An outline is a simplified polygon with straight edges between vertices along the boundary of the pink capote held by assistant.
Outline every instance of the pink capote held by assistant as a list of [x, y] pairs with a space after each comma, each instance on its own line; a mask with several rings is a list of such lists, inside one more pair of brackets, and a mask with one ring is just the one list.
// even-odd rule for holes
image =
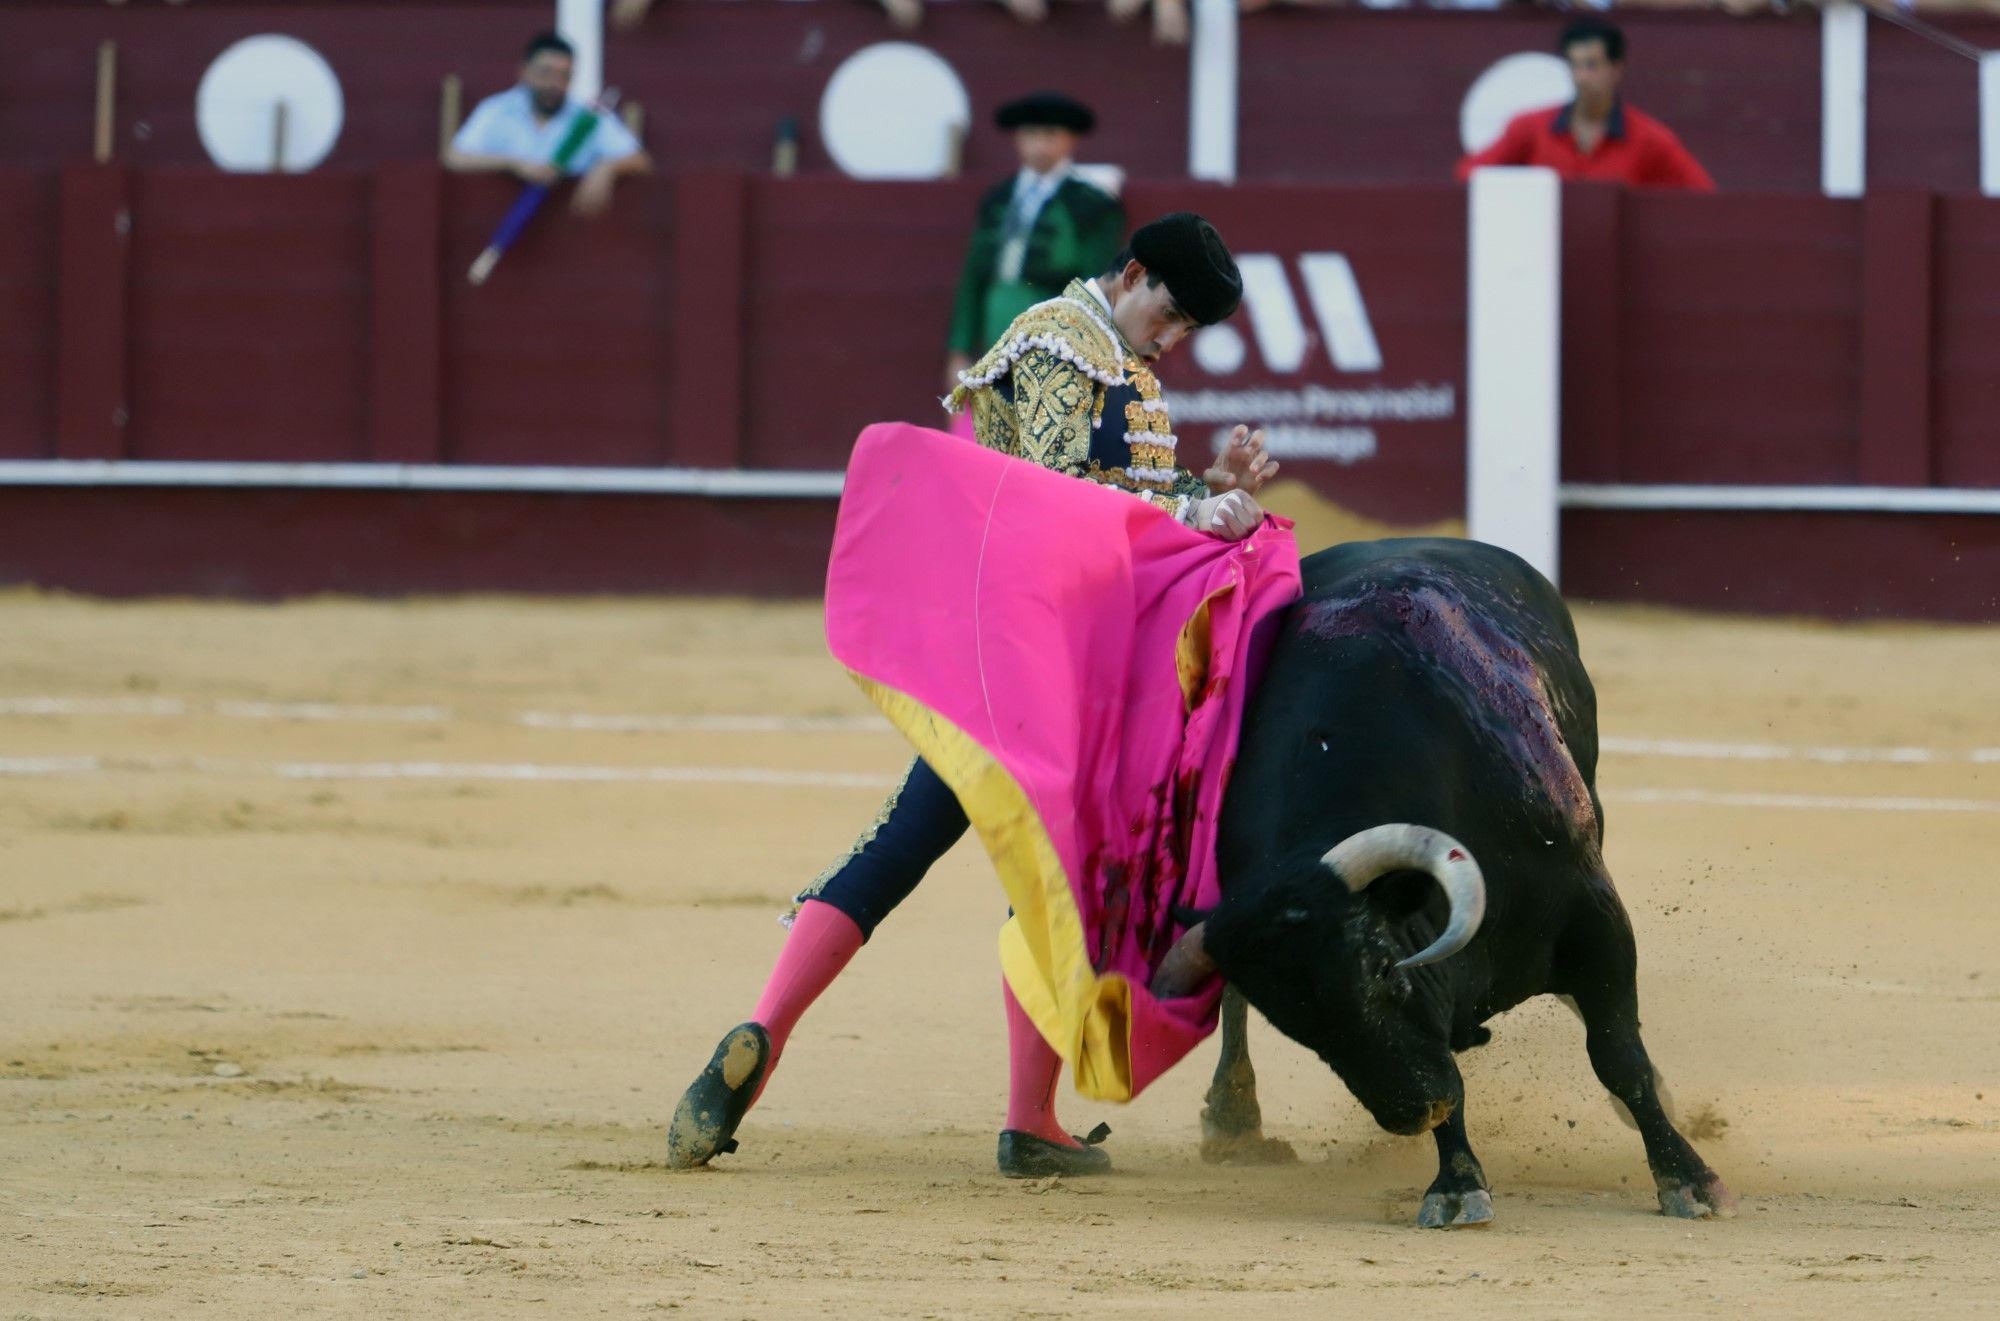
[[1216, 828], [1245, 702], [1281, 610], [1299, 596], [1298, 553], [1287, 522], [1274, 518], [1235, 544], [1196, 532], [1131, 494], [1066, 476], [926, 428], [886, 423], [863, 431], [850, 462], [828, 576], [827, 631], [830, 649], [957, 795], [990, 853], [1015, 913], [1001, 932], [1002, 971], [1033, 1024], [1074, 1069], [1077, 1089], [1094, 1099], [1129, 1100], [1214, 1029], [1220, 983], [1173, 1001], [1154, 998], [1146, 984], [1183, 926], [1173, 911], [1208, 908], [1217, 900]]

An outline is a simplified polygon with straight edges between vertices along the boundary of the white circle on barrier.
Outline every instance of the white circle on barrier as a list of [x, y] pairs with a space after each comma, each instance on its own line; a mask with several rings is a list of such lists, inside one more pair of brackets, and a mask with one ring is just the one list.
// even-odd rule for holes
[[216, 166], [232, 172], [307, 171], [319, 165], [334, 147], [344, 122], [344, 100], [339, 80], [328, 62], [312, 47], [288, 35], [264, 34], [240, 40], [219, 55], [204, 74], [197, 90], [196, 120], [201, 141]]
[[1204, 328], [1194, 336], [1192, 350], [1197, 365], [1210, 374], [1223, 375], [1233, 373], [1241, 368], [1247, 358], [1247, 347], [1241, 333], [1227, 325], [1213, 325]]
[[1567, 62], [1556, 55], [1539, 52], [1519, 52], [1496, 61], [1475, 80], [1462, 102], [1460, 114], [1461, 141], [1467, 154], [1483, 150], [1497, 140], [1512, 118], [1524, 112], [1566, 103], [1575, 95]]
[[935, 52], [913, 43], [889, 42], [867, 46], [842, 62], [828, 82], [820, 106], [820, 133], [830, 155], [840, 170], [855, 178], [886, 180], [924, 180], [944, 177], [954, 164], [956, 138], [970, 125], [970, 98], [952, 66]]

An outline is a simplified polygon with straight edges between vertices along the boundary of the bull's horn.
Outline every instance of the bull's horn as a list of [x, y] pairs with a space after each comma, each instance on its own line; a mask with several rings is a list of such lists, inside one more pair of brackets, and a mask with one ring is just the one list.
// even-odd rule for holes
[[1468, 850], [1444, 832], [1411, 824], [1393, 824], [1374, 827], [1354, 834], [1329, 850], [1321, 860], [1357, 894], [1384, 874], [1400, 869], [1427, 872], [1443, 889], [1451, 906], [1445, 931], [1429, 947], [1397, 964], [1402, 969], [1437, 962], [1461, 950], [1475, 936], [1485, 913], [1485, 889], [1481, 870]]

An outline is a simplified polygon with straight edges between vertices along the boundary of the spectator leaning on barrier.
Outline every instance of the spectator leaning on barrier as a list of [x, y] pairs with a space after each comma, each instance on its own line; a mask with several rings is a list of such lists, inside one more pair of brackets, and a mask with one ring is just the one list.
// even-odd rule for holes
[[[568, 97], [574, 57], [571, 45], [552, 32], [538, 35], [529, 42], [516, 86], [480, 102], [453, 139], [444, 163], [453, 171], [509, 171], [526, 183], [552, 184], [560, 176], [551, 159], [585, 105]], [[608, 209], [618, 177], [649, 173], [652, 163], [636, 139], [614, 116], [606, 114], [566, 167], [568, 175], [580, 178], [571, 205], [579, 214], [594, 215]]]
[[1462, 159], [1456, 172], [1462, 182], [1478, 167], [1493, 165], [1531, 165], [1552, 168], [1564, 179], [1610, 180], [1636, 186], [1674, 187], [1711, 192], [1716, 186], [1707, 172], [1664, 124], [1625, 103], [1618, 92], [1624, 70], [1625, 36], [1616, 25], [1598, 18], [1572, 22], [1562, 32], [1557, 46], [1570, 65], [1576, 96], [1569, 104], [1517, 115], [1490, 147]]
[[1072, 158], [1079, 140], [1096, 126], [1094, 114], [1086, 105], [1060, 93], [1042, 92], [1011, 101], [997, 110], [996, 125], [1012, 134], [1021, 166], [1018, 173], [995, 186], [983, 196], [962, 272], [948, 336], [947, 391], [958, 387], [958, 374], [1028, 307], [1061, 294], [1070, 281], [1100, 273], [1123, 244], [1126, 220], [1119, 200], [1077, 175]]

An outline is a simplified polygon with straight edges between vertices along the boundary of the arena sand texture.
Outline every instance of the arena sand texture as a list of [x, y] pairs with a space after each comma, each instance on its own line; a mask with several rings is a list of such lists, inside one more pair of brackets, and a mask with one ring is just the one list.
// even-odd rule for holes
[[[1580, 623], [1610, 737], [1638, 741], [1604, 759], [1610, 859], [1639, 933], [1647, 1038], [1703, 1151], [1743, 1199], [1734, 1222], [1659, 1219], [1639, 1147], [1589, 1073], [1575, 1019], [1545, 1000], [1496, 1019], [1494, 1044], [1465, 1056], [1472, 1133], [1495, 1188], [1496, 1225], [1452, 1234], [1412, 1227], [1433, 1144], [1381, 1134], [1316, 1060], [1255, 1024], [1268, 1131], [1296, 1144], [1301, 1164], [1236, 1170], [1199, 1163], [1197, 1113], [1212, 1048], [1124, 1109], [1064, 1100], [1073, 1129], [1110, 1119], [1119, 1174], [1097, 1183], [1008, 1183], [992, 1171], [1005, 1053], [993, 940], [1004, 903], [978, 851], [961, 845], [806, 1021], [736, 1157], [691, 1175], [661, 1169], [665, 1119], [719, 1033], [746, 1013], [780, 940], [779, 907], [868, 821], [906, 754], [823, 652], [815, 607], [648, 601], [111, 605], [20, 593], [0, 595], [0, 1312], [0, 1316], [560, 1315], [851, 1316], [1970, 1316], [2000, 1309], [1999, 754], [2000, 631], [1762, 622], [1585, 608]], [[588, 716], [785, 716], [769, 727], [586, 720]], [[595, 780], [501, 779], [527, 767], [594, 768]], [[434, 778], [378, 779], [389, 765], [435, 767]], [[1643, 740], [1726, 742], [1734, 749], [1664, 749]]]

